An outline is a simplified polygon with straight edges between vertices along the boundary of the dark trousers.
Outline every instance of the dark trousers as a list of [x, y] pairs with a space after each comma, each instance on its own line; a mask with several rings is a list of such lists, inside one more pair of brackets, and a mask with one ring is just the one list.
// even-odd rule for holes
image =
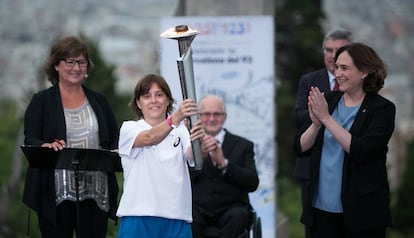
[[[64, 201], [56, 207], [56, 225], [52, 224], [42, 217], [38, 216], [40, 230], [43, 238], [72, 238], [74, 232], [77, 228], [76, 202]], [[107, 231], [107, 226], [108, 218], [107, 213], [98, 208], [94, 200], [89, 199], [79, 202], [79, 229], [80, 237], [78, 233], [77, 238], [87, 238], [92, 237], [101, 238], [105, 238]]]
[[362, 231], [355, 232], [350, 230], [346, 228], [343, 215], [342, 213], [332, 213], [324, 211], [314, 208], [314, 213], [315, 223], [313, 227], [311, 227], [311, 233], [312, 237], [319, 238], [330, 238], [334, 237], [339, 238], [385, 238], [386, 232], [386, 228], [384, 227], [378, 229]]
[[[300, 179], [301, 193], [301, 198], [302, 210], [306, 203], [305, 192], [305, 191], [307, 188], [307, 186], [308, 180], [303, 180], [305, 179], [301, 180]], [[312, 234], [310, 226], [304, 225], [305, 238], [312, 238]]]
[[[295, 180], [300, 183], [301, 191], [301, 200], [302, 210], [306, 203], [307, 203], [306, 199], [304, 195], [307, 189], [307, 185], [309, 180], [310, 162], [310, 158], [303, 157], [301, 158], [296, 158], [296, 161], [293, 175], [294, 175]], [[305, 238], [312, 238], [311, 233], [310, 227], [306, 225], [304, 225], [305, 231], [304, 229], [305, 234]]]
[[231, 207], [220, 213], [214, 214], [208, 214], [201, 211], [197, 209], [193, 209], [193, 221], [192, 226], [193, 238], [204, 238], [205, 234], [206, 228], [213, 226], [218, 228], [218, 237], [223, 238], [235, 238], [241, 235], [248, 227], [250, 219], [250, 212], [249, 208], [245, 207]]

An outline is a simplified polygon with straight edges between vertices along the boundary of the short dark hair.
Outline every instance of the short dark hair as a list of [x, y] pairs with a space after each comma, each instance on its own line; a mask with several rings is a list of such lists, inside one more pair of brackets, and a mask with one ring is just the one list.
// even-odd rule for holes
[[56, 64], [57, 66], [61, 60], [71, 57], [76, 57], [82, 54], [88, 62], [87, 68], [88, 72], [92, 69], [93, 65], [89, 57], [88, 49], [86, 43], [79, 38], [75, 36], [67, 36], [57, 40], [52, 46], [49, 56], [46, 60], [44, 66], [44, 70], [48, 80], [53, 84], [55, 84], [59, 81], [59, 77], [58, 73], [55, 68]]
[[335, 63], [340, 54], [346, 51], [352, 59], [356, 67], [362, 72], [367, 73], [366, 77], [363, 84], [363, 90], [367, 93], [377, 93], [384, 86], [384, 82], [387, 75], [387, 65], [383, 61], [378, 55], [375, 50], [368, 46], [362, 43], [351, 43], [340, 48], [336, 53], [335, 58]]
[[173, 108], [174, 98], [173, 100], [172, 94], [167, 82], [166, 81], [162, 76], [154, 74], [148, 74], [144, 76], [137, 82], [137, 83], [134, 90], [134, 93], [129, 103], [129, 106], [133, 112], [138, 118], [139, 119], [143, 118], [143, 114], [142, 111], [137, 105], [136, 101], [139, 100], [140, 96], [141, 96], [148, 93], [151, 87], [154, 83], [158, 85], [160, 88], [166, 95], [169, 100], [169, 104], [167, 107], [167, 111], [165, 116], [166, 116], [172, 112]]

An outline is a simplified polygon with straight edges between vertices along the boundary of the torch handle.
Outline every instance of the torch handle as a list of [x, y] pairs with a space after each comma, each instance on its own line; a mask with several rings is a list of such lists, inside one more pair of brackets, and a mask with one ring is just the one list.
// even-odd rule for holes
[[[179, 73], [180, 79], [180, 83], [182, 91], [183, 99], [191, 98], [196, 101], [196, 94], [193, 69], [192, 52], [191, 48], [188, 48], [188, 51], [182, 54], [180, 58], [177, 61], [177, 65]], [[195, 164], [195, 170], [201, 170], [203, 161], [202, 160], [200, 140], [192, 141], [192, 148], [193, 156]], [[198, 119], [198, 113], [189, 118], [189, 129], [191, 129], [193, 125]]]
[[[191, 142], [193, 156], [195, 164], [195, 170], [201, 170], [202, 168], [203, 162], [201, 152], [201, 144], [200, 139], [198, 139]], [[198, 120], [198, 116], [196, 115], [194, 115], [189, 118], [189, 123], [191, 126], [193, 122], [194, 123]]]

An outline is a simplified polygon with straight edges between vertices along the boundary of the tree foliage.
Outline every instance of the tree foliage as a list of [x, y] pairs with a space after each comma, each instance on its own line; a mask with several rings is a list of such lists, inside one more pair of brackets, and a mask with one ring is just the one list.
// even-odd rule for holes
[[414, 186], [413, 182], [414, 178], [414, 173], [411, 172], [414, 171], [414, 141], [411, 141], [408, 145], [407, 157], [407, 161], [403, 178], [402, 182], [398, 189], [396, 193], [396, 202], [393, 208], [393, 228], [398, 230], [407, 237], [411, 237], [414, 233], [414, 201], [412, 197], [414, 193]]
[[[126, 119], [130, 119], [131, 115], [128, 107], [128, 103], [130, 99], [130, 95], [120, 95], [116, 93], [116, 85], [117, 79], [115, 76], [114, 71], [115, 67], [105, 61], [99, 49], [97, 44], [90, 39], [83, 35], [81, 35], [82, 39], [86, 42], [88, 46], [88, 50], [93, 63], [93, 67], [84, 84], [89, 87], [95, 91], [102, 93], [106, 96], [112, 108], [119, 123]], [[132, 89], [131, 92], [132, 95]]]
[[27, 165], [23, 159], [19, 147], [22, 142], [22, 129], [21, 131], [22, 121], [18, 111], [16, 102], [5, 99], [0, 102], [1, 107], [0, 114], [0, 124], [2, 125], [0, 128], [0, 157], [2, 161], [2, 166], [0, 166], [0, 185], [1, 189], [0, 198], [0, 237], [22, 237], [27, 227], [27, 219], [28, 211], [21, 202], [22, 192], [22, 188], [24, 177], [23, 171]]
[[278, 155], [278, 176], [292, 176], [295, 160], [295, 156], [293, 152], [293, 141], [296, 130], [293, 120], [296, 98], [296, 94], [298, 82], [302, 74], [324, 67], [321, 46], [324, 33], [321, 28], [320, 23], [324, 16], [321, 10], [319, 1], [297, 0], [287, 1], [278, 1], [276, 9], [276, 70], [279, 81], [277, 92], [277, 133]]

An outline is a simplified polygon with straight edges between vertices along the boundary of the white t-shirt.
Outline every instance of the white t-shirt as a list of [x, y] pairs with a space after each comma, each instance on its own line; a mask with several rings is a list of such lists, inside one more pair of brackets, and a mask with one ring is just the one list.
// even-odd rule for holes
[[191, 167], [194, 163], [187, 158], [187, 150], [191, 144], [188, 130], [183, 124], [172, 130], [159, 144], [152, 146], [138, 147], [132, 148], [134, 141], [138, 134], [145, 130], [151, 129], [151, 126], [142, 119], [137, 121], [125, 121], [122, 125], [120, 130], [119, 147], [124, 177], [123, 192], [117, 212], [117, 217], [128, 216], [151, 216], [162, 217], [172, 219], [184, 220], [188, 222], [192, 222], [192, 199], [190, 178], [187, 163], [188, 161]]

